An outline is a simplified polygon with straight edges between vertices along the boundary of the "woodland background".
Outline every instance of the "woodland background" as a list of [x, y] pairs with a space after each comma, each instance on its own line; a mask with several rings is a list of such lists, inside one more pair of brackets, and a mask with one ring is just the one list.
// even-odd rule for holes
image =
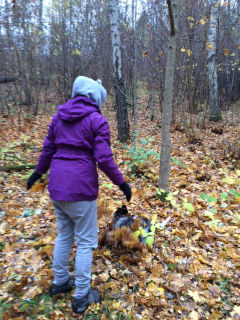
[[[0, 201], [0, 255], [1, 259], [0, 318], [5, 319], [183, 319], [191, 320], [220, 319], [240, 319], [240, 232], [240, 125], [240, 1], [193, 0], [169, 1], [106, 1], [54, 0], [50, 1], [0, 0]], [[52, 280], [52, 252], [56, 235], [55, 216], [45, 187], [48, 177], [31, 192], [26, 192], [26, 181], [37, 161], [51, 116], [57, 109], [57, 105], [63, 103], [70, 97], [73, 80], [78, 74], [101, 79], [109, 94], [103, 110], [112, 130], [112, 147], [116, 163], [133, 189], [133, 198], [127, 206], [130, 213], [149, 219], [154, 226], [163, 225], [155, 228], [151, 235], [150, 247], [141, 252], [127, 248], [119, 250], [111, 243], [98, 248], [95, 253], [93, 269], [93, 283], [103, 293], [103, 303], [90, 307], [84, 315], [78, 317], [71, 312], [71, 294], [54, 300], [47, 293]], [[179, 4], [178, 18], [175, 22], [176, 56], [169, 127], [171, 138], [171, 168], [169, 180], [169, 194], [160, 189], [159, 169], [163, 122], [165, 83], [171, 26], [169, 19], [169, 5]], [[113, 212], [125, 202], [120, 191], [99, 171], [100, 182], [99, 207], [99, 235], [104, 232], [112, 221]], [[115, 66], [112, 42], [113, 26], [117, 26], [120, 35], [115, 44], [119, 49]], [[73, 272], [74, 249], [69, 266]], [[116, 8], [118, 17], [111, 15]]]
[[[40, 102], [42, 108], [50, 104], [57, 104], [65, 101], [70, 96], [72, 83], [75, 77], [81, 74], [94, 78], [100, 78], [109, 93], [112, 88], [112, 53], [108, 1], [79, 1], [75, 0], [67, 1], [18, 1], [1, 0], [0, 57], [1, 64], [0, 71], [1, 77], [16, 78], [15, 83], [1, 86], [1, 112], [12, 112], [15, 106], [19, 112], [26, 106], [34, 113], [38, 113]], [[238, 101], [240, 92], [239, 47], [240, 36], [239, 23], [239, 2], [226, 1], [221, 4], [217, 1], [191, 0], [193, 1], [182, 1], [179, 14], [177, 53], [174, 93], [174, 115], [182, 110], [194, 113], [201, 113], [203, 117], [208, 108], [208, 81], [207, 54], [212, 45], [208, 40], [208, 32], [211, 19], [211, 7], [216, 6], [218, 10], [216, 63], [218, 73], [219, 99], [222, 110], [226, 110], [234, 102]], [[136, 59], [138, 84], [144, 84], [149, 92], [148, 105], [156, 104], [158, 109], [162, 106], [169, 26], [167, 6], [165, 1], [138, 1], [137, 10], [135, 2], [123, 2], [120, 7], [120, 25], [123, 74], [129, 105], [132, 105], [133, 85], [134, 41], [135, 35], [137, 50]]]

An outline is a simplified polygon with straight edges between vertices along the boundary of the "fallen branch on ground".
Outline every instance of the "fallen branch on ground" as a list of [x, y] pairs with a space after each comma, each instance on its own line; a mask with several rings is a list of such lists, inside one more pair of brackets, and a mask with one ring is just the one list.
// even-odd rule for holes
[[17, 80], [16, 79], [15, 77], [11, 77], [7, 78], [0, 78], [0, 84], [5, 83], [13, 82]]
[[27, 164], [25, 165], [21, 165], [5, 166], [1, 166], [0, 168], [0, 172], [5, 171], [5, 172], [16, 171], [20, 171], [29, 169], [33, 169], [37, 166], [33, 164]]

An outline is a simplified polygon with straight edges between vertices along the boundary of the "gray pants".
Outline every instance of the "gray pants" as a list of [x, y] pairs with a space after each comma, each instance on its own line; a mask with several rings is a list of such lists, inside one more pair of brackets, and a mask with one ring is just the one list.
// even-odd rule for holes
[[56, 214], [58, 234], [56, 240], [53, 257], [54, 284], [60, 285], [68, 281], [70, 275], [68, 269], [69, 256], [74, 240], [74, 234], [76, 239], [77, 248], [75, 260], [75, 280], [76, 290], [75, 294], [85, 295], [89, 289], [91, 277], [92, 257], [92, 250], [97, 248], [98, 243], [97, 224], [97, 201], [84, 201], [72, 202], [52, 200]]

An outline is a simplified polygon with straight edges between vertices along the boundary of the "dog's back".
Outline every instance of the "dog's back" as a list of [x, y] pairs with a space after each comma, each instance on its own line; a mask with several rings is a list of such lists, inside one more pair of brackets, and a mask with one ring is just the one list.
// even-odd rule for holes
[[127, 208], [124, 204], [122, 207], [117, 209], [114, 214], [114, 218], [112, 223], [108, 229], [102, 237], [100, 241], [100, 245], [101, 245], [107, 242], [114, 242], [115, 247], [123, 247], [141, 249], [145, 246], [146, 242], [146, 238], [141, 234], [136, 240], [133, 233], [141, 228], [146, 234], [150, 232], [151, 222], [144, 218], [132, 215], [129, 215]]

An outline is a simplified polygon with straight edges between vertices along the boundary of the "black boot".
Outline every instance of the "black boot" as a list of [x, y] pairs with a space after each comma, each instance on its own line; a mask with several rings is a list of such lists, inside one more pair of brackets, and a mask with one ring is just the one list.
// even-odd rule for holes
[[90, 305], [93, 303], [99, 303], [101, 300], [100, 292], [98, 290], [94, 290], [90, 288], [89, 292], [84, 296], [82, 297], [74, 297], [74, 299], [72, 305], [72, 309], [75, 313], [79, 313], [79, 314], [85, 311], [88, 307]]
[[50, 289], [50, 290], [49, 294], [52, 296], [58, 295], [56, 294], [66, 293], [72, 290], [72, 289], [75, 285], [75, 280], [70, 278], [69, 278], [67, 282], [61, 285], [57, 285], [53, 283]]

